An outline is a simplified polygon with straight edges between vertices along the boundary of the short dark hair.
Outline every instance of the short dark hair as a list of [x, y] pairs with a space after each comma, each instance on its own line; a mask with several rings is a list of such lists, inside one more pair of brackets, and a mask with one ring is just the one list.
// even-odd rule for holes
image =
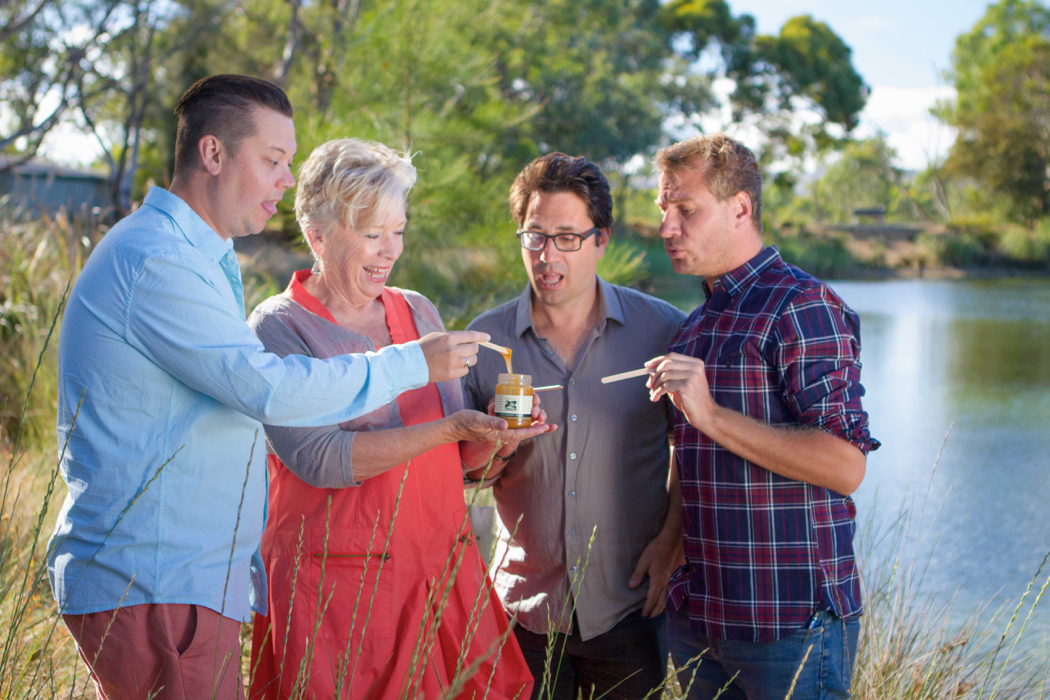
[[241, 140], [254, 133], [254, 121], [251, 114], [253, 107], [264, 107], [291, 118], [293, 114], [292, 106], [285, 92], [279, 87], [262, 79], [236, 74], [218, 74], [198, 80], [183, 94], [173, 111], [178, 118], [175, 154], [175, 173], [189, 172], [199, 166], [197, 150], [200, 139], [207, 135], [216, 136], [230, 152], [235, 152]]
[[600, 228], [611, 228], [613, 222], [612, 199], [608, 182], [597, 165], [580, 156], [572, 157], [560, 152], [553, 152], [532, 161], [520, 172], [511, 186], [509, 199], [511, 212], [519, 227], [523, 225], [531, 197], [536, 192], [552, 193], [569, 192], [577, 195], [584, 201], [594, 226]]

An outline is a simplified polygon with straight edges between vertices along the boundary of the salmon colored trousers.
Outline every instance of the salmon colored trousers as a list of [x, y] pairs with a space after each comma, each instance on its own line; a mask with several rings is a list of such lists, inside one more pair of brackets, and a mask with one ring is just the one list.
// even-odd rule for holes
[[[531, 696], [532, 678], [478, 553], [467, 515], [458, 445], [446, 444], [353, 488], [321, 489], [306, 485], [271, 454], [268, 465], [270, 471], [269, 518], [262, 548], [268, 576], [269, 617], [255, 616], [249, 698], [279, 699], [304, 697], [382, 700], [443, 697], [504, 699]], [[399, 412], [405, 426], [444, 418], [438, 388], [431, 384], [398, 397]], [[419, 339], [407, 301], [391, 289], [382, 294], [393, 344]], [[307, 308], [336, 322], [315, 299], [318, 308]]]
[[218, 700], [244, 700], [244, 690], [240, 669], [239, 621], [227, 618], [203, 606], [191, 604], [141, 604], [112, 610], [80, 615], [63, 615], [64, 621], [76, 641], [79, 654], [90, 670], [97, 700], [193, 700], [199, 698]]

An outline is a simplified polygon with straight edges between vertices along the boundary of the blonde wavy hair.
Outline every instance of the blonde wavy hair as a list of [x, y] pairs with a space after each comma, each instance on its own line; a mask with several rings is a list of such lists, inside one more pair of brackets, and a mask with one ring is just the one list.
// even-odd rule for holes
[[353, 230], [367, 229], [384, 220], [393, 206], [404, 203], [417, 178], [416, 170], [407, 154], [400, 154], [382, 143], [350, 138], [329, 141], [315, 148], [299, 170], [299, 180], [295, 198], [295, 214], [309, 246], [307, 230], [312, 229], [327, 237], [337, 226]]
[[659, 150], [655, 157], [655, 164], [659, 172], [675, 179], [682, 170], [702, 170], [707, 186], [718, 201], [723, 202], [742, 191], [749, 196], [752, 206], [751, 220], [757, 231], [762, 232], [761, 210], [762, 204], [762, 174], [758, 161], [753, 152], [742, 143], [722, 133], [697, 136]]

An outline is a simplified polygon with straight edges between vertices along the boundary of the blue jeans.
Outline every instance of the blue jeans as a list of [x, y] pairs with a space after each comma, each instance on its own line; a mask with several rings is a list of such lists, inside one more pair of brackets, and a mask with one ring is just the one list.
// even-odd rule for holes
[[[829, 610], [816, 613], [813, 628], [802, 628], [786, 638], [770, 643], [758, 643], [700, 637], [691, 632], [684, 608], [675, 616], [668, 616], [668, 639], [671, 654], [683, 691], [692, 683], [687, 696], [689, 700], [712, 700], [725, 687], [718, 700], [784, 700], [807, 651], [812, 646], [792, 693], [791, 700], [818, 700], [847, 699], [859, 635], [859, 619], [856, 615], [842, 620]], [[702, 659], [698, 667], [695, 661], [686, 668], [686, 663], [698, 656]]]

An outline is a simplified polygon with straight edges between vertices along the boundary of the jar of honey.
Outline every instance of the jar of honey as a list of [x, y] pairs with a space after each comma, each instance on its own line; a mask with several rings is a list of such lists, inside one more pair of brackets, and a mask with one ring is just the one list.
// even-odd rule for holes
[[526, 428], [532, 425], [533, 388], [531, 375], [500, 373], [498, 377], [498, 383], [495, 390], [495, 415], [506, 420], [510, 428]]

